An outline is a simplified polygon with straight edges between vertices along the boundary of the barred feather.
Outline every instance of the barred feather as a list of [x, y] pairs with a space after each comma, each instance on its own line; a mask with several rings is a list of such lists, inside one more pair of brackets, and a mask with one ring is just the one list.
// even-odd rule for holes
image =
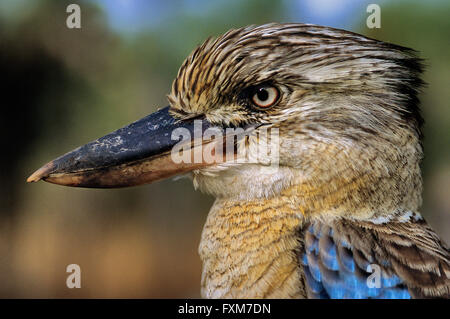
[[[351, 220], [339, 220], [327, 223], [317, 221], [312, 223], [304, 232], [305, 240], [305, 250], [301, 261], [306, 275], [306, 284], [309, 298], [428, 298], [433, 297], [450, 298], [450, 266], [449, 251], [424, 221], [420, 219], [400, 222], [395, 220], [384, 224], [376, 224], [369, 222], [362, 222]], [[381, 288], [371, 288], [366, 282], [371, 273], [367, 267], [372, 264], [378, 265], [382, 272]]]

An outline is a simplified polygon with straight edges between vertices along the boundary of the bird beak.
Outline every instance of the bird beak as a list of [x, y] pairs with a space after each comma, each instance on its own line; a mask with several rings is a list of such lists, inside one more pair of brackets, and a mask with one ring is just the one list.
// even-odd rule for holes
[[[204, 145], [212, 143], [202, 137], [207, 128], [222, 129], [213, 126], [204, 119], [177, 120], [169, 114], [169, 107], [166, 107], [140, 120], [74, 150], [50, 162], [32, 174], [27, 181], [32, 182], [43, 180], [48, 182], [67, 186], [97, 188], [111, 188], [133, 186], [152, 182], [201, 168], [212, 164], [211, 161], [197, 160], [202, 157]], [[172, 150], [179, 143], [184, 145], [183, 151], [189, 151], [190, 160], [181, 162], [174, 161]], [[215, 163], [223, 159], [215, 158]], [[192, 138], [185, 138], [186, 134]], [[173, 134], [178, 132], [183, 134]]]

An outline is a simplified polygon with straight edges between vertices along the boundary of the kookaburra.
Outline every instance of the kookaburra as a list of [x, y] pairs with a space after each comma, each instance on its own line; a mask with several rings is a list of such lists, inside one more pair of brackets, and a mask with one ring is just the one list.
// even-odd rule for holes
[[[199, 252], [203, 265], [201, 284], [201, 296], [209, 298], [401, 298], [450, 297], [450, 273], [449, 250], [420, 215], [422, 184], [420, 164], [422, 158], [421, 129], [418, 94], [422, 84], [422, 64], [413, 50], [372, 39], [347, 31], [307, 24], [273, 24], [231, 30], [216, 39], [209, 39], [193, 51], [182, 64], [168, 97], [170, 105], [136, 122], [70, 152], [48, 163], [29, 177], [28, 181], [44, 180], [56, 184], [81, 187], [122, 187], [148, 183], [179, 174], [191, 175], [195, 187], [217, 198], [208, 215], [201, 237]], [[258, 157], [255, 145], [268, 144], [269, 137], [259, 132], [277, 132], [276, 149]], [[209, 151], [215, 161], [192, 160], [200, 147], [220, 146]], [[176, 129], [194, 134], [174, 153], [172, 149], [181, 142]], [[205, 138], [203, 133], [212, 128], [224, 133], [221, 138]], [[246, 132], [231, 137], [225, 132], [231, 128], [243, 128]], [[187, 161], [174, 161], [175, 153], [186, 155]], [[277, 155], [275, 166], [267, 154]]]

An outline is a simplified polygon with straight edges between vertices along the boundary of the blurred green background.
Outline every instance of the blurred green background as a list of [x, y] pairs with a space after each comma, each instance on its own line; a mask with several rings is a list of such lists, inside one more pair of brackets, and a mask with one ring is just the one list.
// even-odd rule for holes
[[[216, 36], [234, 27], [271, 22], [307, 22], [342, 28], [418, 50], [428, 66], [425, 76], [428, 86], [422, 96], [422, 107], [425, 120], [425, 156], [423, 167], [425, 185], [423, 214], [447, 243], [450, 239], [450, 1], [377, 1], [381, 8], [381, 29], [366, 28], [366, 6], [373, 1], [333, 0], [240, 1], [236, 0], [202, 1], [195, 0], [157, 1], [134, 0], [48, 1], [0, 0], [0, 70], [2, 78], [1, 92], [0, 223], [0, 297], [199, 297], [201, 265], [197, 252], [202, 227], [213, 198], [194, 191], [189, 179], [171, 180], [129, 189], [103, 190], [65, 188], [45, 183], [25, 184], [26, 177], [43, 164], [61, 154], [144, 116], [167, 104], [166, 95], [183, 59], [208, 36]], [[72, 263], [80, 264], [82, 272], [82, 289], [67, 289], [65, 267]], [[81, 5], [81, 29], [68, 29], [65, 24], [67, 16], [66, 8], [71, 2]]]

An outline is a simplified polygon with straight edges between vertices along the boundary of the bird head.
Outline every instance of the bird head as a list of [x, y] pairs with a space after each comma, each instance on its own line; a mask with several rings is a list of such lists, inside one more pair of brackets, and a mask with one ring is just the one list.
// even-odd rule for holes
[[[218, 197], [249, 199], [286, 195], [292, 193], [315, 206], [344, 211], [350, 208], [388, 210], [401, 206], [414, 211], [420, 204], [421, 179], [419, 165], [422, 154], [420, 128], [422, 121], [419, 113], [417, 96], [420, 85], [421, 63], [412, 50], [372, 39], [346, 31], [306, 24], [268, 24], [232, 30], [215, 39], [208, 39], [188, 56], [180, 68], [168, 97], [170, 106], [128, 126], [73, 151], [49, 163], [31, 176], [28, 181], [44, 180], [63, 185], [89, 187], [115, 187], [137, 185], [180, 174], [191, 173], [195, 186]], [[244, 128], [245, 134], [233, 138], [232, 157], [213, 150], [214, 162], [175, 163], [173, 159], [174, 129], [183, 129], [195, 136], [196, 128], [200, 135], [212, 128], [227, 138], [226, 129]], [[196, 147], [212, 144], [203, 138], [198, 142], [195, 137], [183, 144], [183, 150], [195, 151]], [[263, 144], [270, 151], [260, 152]], [[196, 121], [202, 124], [195, 128]]]

